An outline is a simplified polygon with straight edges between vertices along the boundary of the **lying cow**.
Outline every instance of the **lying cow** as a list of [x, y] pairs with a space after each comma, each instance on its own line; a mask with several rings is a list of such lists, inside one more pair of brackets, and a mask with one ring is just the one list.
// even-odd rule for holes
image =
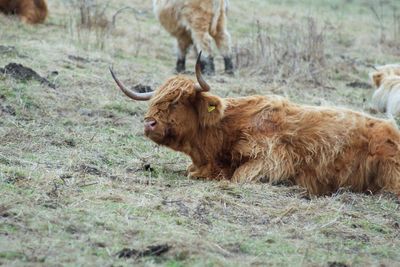
[[369, 74], [372, 81], [376, 88], [379, 88], [383, 80], [388, 77], [393, 76], [400, 76], [400, 64], [386, 64], [388, 65], [384, 65], [376, 67], [375, 66], [375, 71], [374, 71]]
[[201, 60], [201, 69], [203, 73], [212, 74], [215, 72], [212, 49], [212, 40], [214, 39], [217, 47], [220, 51], [224, 58], [225, 68], [225, 72], [229, 74], [233, 74], [233, 66], [231, 52], [230, 36], [227, 30], [226, 23], [226, 13], [228, 0], [153, 0], [153, 7], [155, 15], [163, 27], [173, 36], [177, 39], [177, 45], [178, 51], [176, 67], [176, 72], [183, 72], [185, 68], [186, 55], [190, 46], [194, 43], [198, 51], [203, 51], [204, 56]]
[[390, 117], [400, 116], [400, 76], [391, 76], [383, 79], [380, 86], [374, 93], [372, 99], [372, 104], [373, 108], [381, 112], [384, 112]]
[[280, 96], [253, 96], [237, 98], [221, 98], [210, 93], [210, 87], [201, 76], [199, 55], [196, 65], [197, 84], [191, 79], [181, 76], [172, 77], [153, 93], [138, 93], [127, 88], [118, 80], [111, 69], [111, 74], [122, 91], [129, 97], [136, 100], [150, 100], [150, 105], [144, 120], [145, 135], [156, 143], [184, 153], [191, 157], [193, 163], [188, 169], [190, 176], [208, 179], [227, 179], [237, 182], [264, 181], [275, 182], [288, 181], [303, 186], [312, 194], [329, 194], [344, 186], [358, 192], [374, 192], [385, 190], [400, 194], [400, 133], [396, 127], [387, 121], [345, 109], [301, 105], [293, 103]]
[[48, 14], [48, 12], [46, 0], [0, 0], [0, 12], [7, 14], [14, 14], [19, 16], [23, 22], [34, 24], [36, 23], [40, 23], [44, 22]]
[[396, 64], [390, 64], [382, 66], [376, 68], [376, 71], [370, 73], [371, 80], [377, 89], [374, 93], [372, 99], [372, 107], [376, 110], [381, 112], [385, 112], [391, 117], [396, 116], [400, 116], [400, 65]]

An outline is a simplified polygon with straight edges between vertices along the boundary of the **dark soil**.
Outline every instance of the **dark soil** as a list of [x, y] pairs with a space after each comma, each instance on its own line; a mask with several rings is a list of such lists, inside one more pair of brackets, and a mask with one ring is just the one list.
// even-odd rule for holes
[[91, 62], [87, 59], [79, 56], [69, 55], [68, 54], [68, 59], [70, 59], [70, 60], [79, 62], [83, 63], [87, 63]]
[[167, 244], [163, 244], [161, 245], [157, 245], [149, 246], [144, 250], [141, 251], [134, 249], [125, 248], [121, 250], [121, 251], [117, 253], [117, 257], [122, 258], [134, 258], [150, 256], [160, 256], [170, 250], [171, 246]]
[[8, 114], [12, 116], [15, 116], [16, 115], [16, 111], [15, 110], [12, 106], [8, 105], [4, 105], [0, 103], [0, 115], [4, 114]]
[[100, 170], [94, 166], [90, 165], [82, 164], [81, 165], [75, 168], [75, 170], [84, 174], [88, 174], [100, 176], [105, 174]]
[[360, 81], [355, 81], [348, 83], [345, 85], [353, 88], [369, 89], [372, 89], [372, 86], [368, 83]]
[[0, 68], [0, 73], [6, 74], [17, 80], [24, 81], [31, 80], [35, 80], [50, 87], [51, 88], [55, 89], [55, 85], [39, 75], [39, 74], [30, 68], [26, 67], [21, 64], [15, 63], [9, 63], [9, 64], [4, 67], [5, 68]]
[[146, 85], [139, 84], [135, 85], [132, 89], [136, 91], [137, 92], [142, 93], [151, 92], [153, 91], [151, 87], [147, 85]]
[[17, 53], [16, 52], [16, 48], [13, 46], [8, 46], [0, 45], [0, 55], [3, 54]]
[[328, 266], [331, 267], [348, 267], [348, 265], [344, 263], [338, 262], [328, 262]]

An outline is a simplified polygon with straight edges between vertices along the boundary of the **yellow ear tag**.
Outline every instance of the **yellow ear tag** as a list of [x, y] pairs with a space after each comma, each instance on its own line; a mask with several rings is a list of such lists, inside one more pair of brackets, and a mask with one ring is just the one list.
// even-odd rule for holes
[[216, 107], [214, 106], [208, 106], [208, 111], [209, 113], [215, 110]]

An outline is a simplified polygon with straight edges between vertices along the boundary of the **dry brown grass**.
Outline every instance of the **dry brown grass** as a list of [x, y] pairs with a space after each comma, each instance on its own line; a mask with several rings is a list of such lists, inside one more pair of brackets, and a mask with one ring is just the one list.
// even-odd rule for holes
[[253, 74], [261, 75], [276, 79], [283, 80], [311, 81], [317, 84], [322, 84], [322, 78], [326, 76], [326, 59], [324, 41], [324, 29], [319, 27], [314, 19], [310, 17], [300, 24], [297, 23], [280, 25], [277, 34], [273, 35], [257, 20], [253, 30], [253, 35], [245, 42], [235, 47], [235, 51], [236, 65], [238, 69], [247, 71]]
[[400, 14], [398, 6], [389, 4], [389, 8], [390, 6], [392, 12], [388, 13], [385, 7], [388, 3], [382, 0], [369, 4], [369, 7], [379, 25], [379, 41], [382, 46], [391, 53], [400, 54]]

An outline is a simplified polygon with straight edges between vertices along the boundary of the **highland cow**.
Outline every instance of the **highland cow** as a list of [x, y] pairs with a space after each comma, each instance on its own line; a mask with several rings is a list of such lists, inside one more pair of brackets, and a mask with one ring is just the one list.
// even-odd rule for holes
[[203, 51], [204, 57], [201, 58], [201, 69], [203, 73], [210, 74], [214, 74], [215, 70], [214, 63], [214, 57], [212, 49], [212, 40], [214, 39], [217, 47], [224, 58], [225, 68], [225, 72], [229, 74], [233, 74], [233, 67], [231, 51], [230, 36], [227, 30], [226, 22], [227, 20], [226, 14], [227, 10], [228, 0], [153, 0], [154, 13], [161, 24], [177, 41], [177, 56], [176, 71], [179, 73], [185, 70], [186, 55], [190, 46], [194, 44], [197, 51]]
[[172, 77], [153, 93], [139, 93], [126, 88], [116, 77], [110, 68], [111, 74], [122, 91], [129, 97], [136, 100], [150, 100], [150, 104], [144, 120], [145, 135], [156, 143], [184, 153], [191, 158], [192, 163], [188, 168], [189, 176], [208, 179], [226, 179], [236, 182], [290, 182], [306, 188], [310, 194], [322, 195], [332, 193], [343, 187], [359, 192], [377, 192], [383, 190], [400, 194], [400, 133], [394, 125], [387, 121], [346, 109], [310, 106], [293, 103], [282, 97], [273, 95], [265, 96], [252, 96], [236, 98], [221, 98], [210, 93], [210, 85], [203, 79], [200, 69], [200, 53], [196, 65], [197, 83], [187, 77], [181, 76]]
[[388, 65], [377, 66], [379, 67], [375, 67], [374, 66], [375, 70], [369, 74], [372, 82], [375, 86], [377, 88], [379, 88], [383, 80], [384, 79], [391, 76], [400, 76], [400, 64], [386, 64]]
[[19, 16], [23, 22], [34, 24], [44, 22], [48, 14], [48, 12], [46, 0], [0, 0], [0, 12], [7, 14], [14, 14]]
[[390, 64], [382, 66], [376, 68], [376, 71], [370, 73], [370, 77], [373, 83], [377, 89], [374, 93], [372, 97], [372, 107], [376, 110], [380, 112], [385, 112], [389, 117], [400, 116], [400, 65], [396, 64]]

